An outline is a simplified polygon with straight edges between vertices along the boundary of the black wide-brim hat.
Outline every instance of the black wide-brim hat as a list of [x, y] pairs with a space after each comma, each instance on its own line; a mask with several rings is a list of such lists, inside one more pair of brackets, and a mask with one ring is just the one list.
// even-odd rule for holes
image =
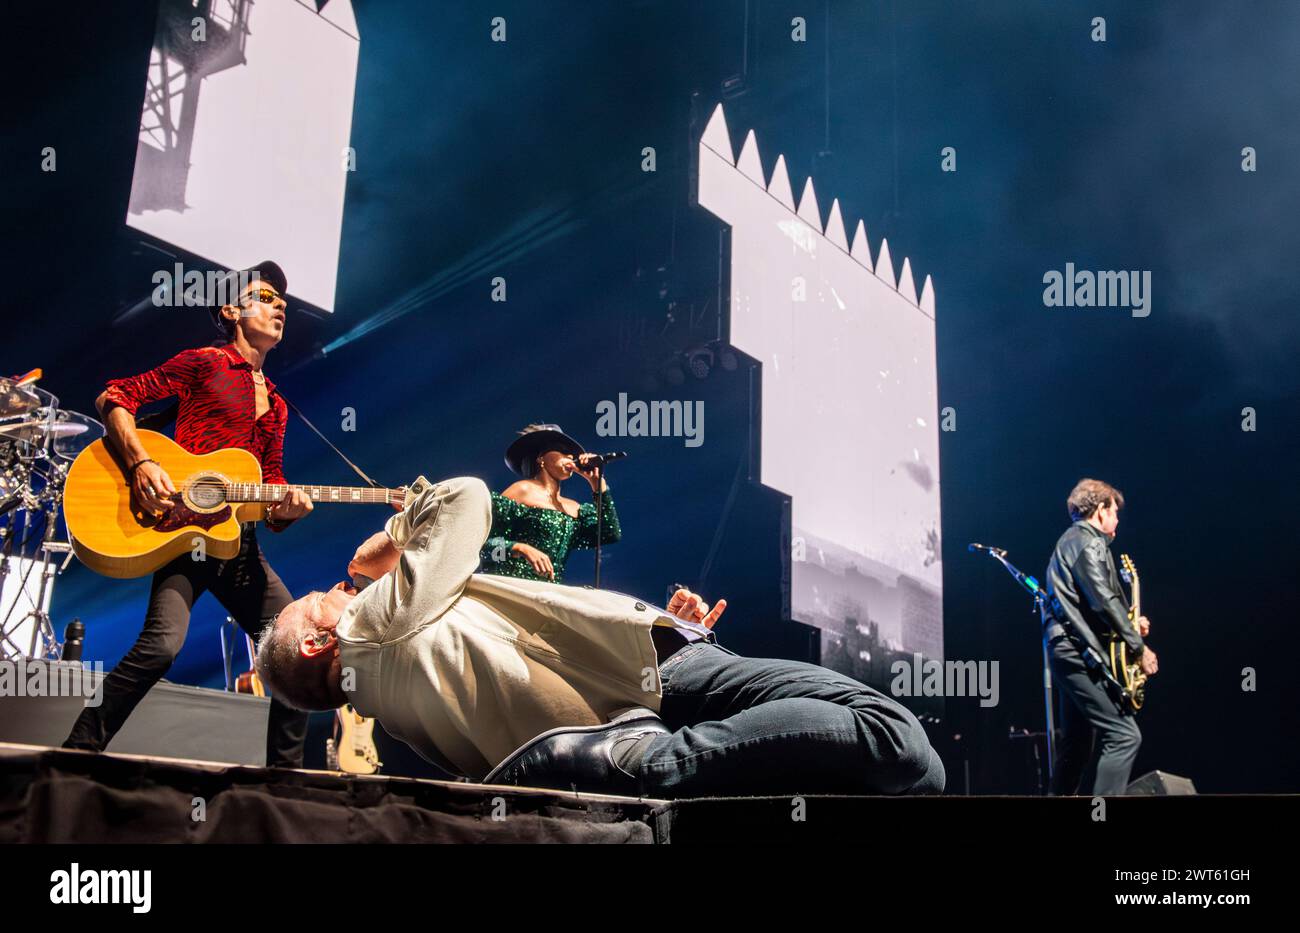
[[214, 281], [214, 290], [207, 296], [208, 304], [207, 309], [216, 327], [223, 328], [220, 312], [221, 308], [227, 305], [236, 303], [240, 288], [239, 281], [241, 276], [248, 276], [247, 285], [255, 281], [262, 281], [272, 286], [282, 297], [287, 294], [287, 278], [281, 267], [277, 263], [267, 260], [241, 270], [231, 270]]
[[524, 465], [539, 454], [556, 449], [573, 457], [585, 453], [583, 446], [564, 432], [558, 424], [532, 424], [519, 432], [520, 436], [509, 446], [505, 454], [505, 463], [511, 471], [521, 476], [532, 476], [531, 472], [525, 470]]

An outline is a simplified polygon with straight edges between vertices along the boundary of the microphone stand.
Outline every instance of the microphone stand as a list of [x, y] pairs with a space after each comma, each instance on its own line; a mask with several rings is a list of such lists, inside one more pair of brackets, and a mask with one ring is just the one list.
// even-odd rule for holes
[[595, 589], [600, 589], [601, 554], [603, 530], [604, 483], [604, 463], [599, 463], [596, 467], [595, 474], [596, 478], [595, 493], [597, 518], [595, 552], [594, 561], [594, 585]]
[[[1036, 579], [1023, 573], [1006, 559], [1004, 549], [980, 547], [1001, 564], [1024, 590], [1030, 594], [1044, 624], [1048, 618], [1059, 622], [1080, 652], [1088, 669], [1097, 671], [1123, 694], [1124, 688], [1092, 646], [1077, 633], [1069, 619], [1053, 610], [1051, 602], [1054, 598], [1045, 591]], [[1052, 699], [1052, 678], [1047, 643], [1043, 638], [1042, 648], [1049, 793], [1055, 770], [1055, 746], [1054, 713]]]
[[[1047, 745], [1047, 787], [1050, 794], [1055, 772], [1055, 734], [1051, 668], [1046, 640], [1042, 639], [1043, 684], [1044, 693], [1045, 729]], [[1034, 578], [1025, 574], [1009, 562], [998, 549], [987, 549], [987, 553], [1001, 563], [1021, 587], [1033, 597], [1034, 607], [1039, 613], [1041, 618], [1045, 618], [1048, 612], [1046, 595]]]
[[594, 466], [595, 472], [595, 505], [597, 513], [597, 521], [594, 566], [594, 585], [595, 589], [600, 589], [600, 577], [603, 533], [603, 507], [607, 490], [602, 489], [605, 483], [604, 474], [605, 468], [609, 462], [626, 457], [626, 453], [597, 455]]

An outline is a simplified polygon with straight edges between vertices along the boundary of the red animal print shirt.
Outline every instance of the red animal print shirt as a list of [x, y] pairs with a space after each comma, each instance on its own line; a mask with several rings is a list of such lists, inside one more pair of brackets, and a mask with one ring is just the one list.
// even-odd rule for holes
[[[108, 381], [104, 414], [117, 405], [135, 415], [140, 405], [173, 397], [180, 399], [174, 438], [181, 447], [194, 454], [206, 454], [222, 448], [238, 447], [253, 453], [261, 463], [264, 484], [286, 484], [282, 470], [283, 442], [287, 419], [287, 406], [269, 377], [265, 380], [270, 408], [261, 418], [255, 418], [256, 398], [251, 366], [232, 345], [185, 350], [156, 368], [135, 376]], [[267, 522], [274, 529], [289, 524]]]

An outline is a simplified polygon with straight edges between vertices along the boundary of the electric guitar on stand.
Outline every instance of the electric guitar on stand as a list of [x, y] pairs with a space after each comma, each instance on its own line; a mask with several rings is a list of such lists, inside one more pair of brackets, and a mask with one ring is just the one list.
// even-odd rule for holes
[[268, 506], [281, 500], [288, 489], [303, 490], [314, 504], [330, 502], [402, 504], [406, 490], [381, 488], [263, 484], [260, 464], [252, 453], [235, 447], [201, 455], [190, 454], [163, 434], [142, 429], [137, 433], [148, 454], [173, 480], [178, 490], [172, 508], [157, 516], [145, 510], [136, 501], [124, 466], [112, 447], [101, 438], [79, 454], [68, 472], [63, 502], [64, 514], [74, 553], [88, 567], [108, 577], [133, 578], [150, 574], [179, 556], [202, 546], [204, 555], [223, 560], [238, 556], [242, 523], [263, 519]]
[[347, 704], [335, 711], [335, 724], [334, 735], [326, 741], [326, 759], [328, 768], [354, 774], [373, 774], [378, 772], [382, 766], [373, 737], [375, 720], [361, 716], [351, 705]]

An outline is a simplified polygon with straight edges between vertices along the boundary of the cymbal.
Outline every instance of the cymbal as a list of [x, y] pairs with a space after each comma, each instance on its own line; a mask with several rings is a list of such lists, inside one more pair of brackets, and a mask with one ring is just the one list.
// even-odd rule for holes
[[52, 424], [43, 419], [29, 419], [0, 425], [0, 436], [14, 440], [26, 442], [38, 442], [48, 437], [55, 439], [79, 435], [90, 429], [88, 424], [69, 422], [56, 422]]
[[15, 381], [4, 377], [0, 377], [0, 417], [10, 417], [25, 414], [40, 406], [41, 402], [38, 396], [27, 387], [18, 385]]

